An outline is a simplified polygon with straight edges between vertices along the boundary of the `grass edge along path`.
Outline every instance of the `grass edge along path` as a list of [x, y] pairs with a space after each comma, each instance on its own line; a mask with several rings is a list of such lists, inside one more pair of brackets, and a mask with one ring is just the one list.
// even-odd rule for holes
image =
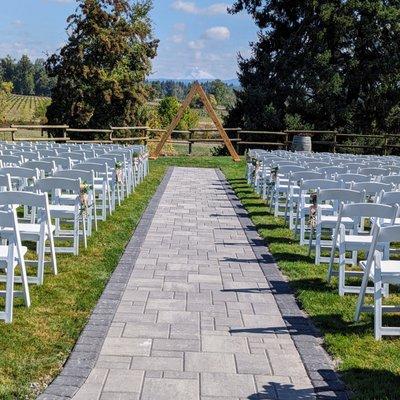
[[69, 255], [58, 255], [59, 274], [55, 277], [47, 270], [43, 287], [30, 286], [32, 302], [32, 307], [27, 310], [18, 299], [14, 308], [14, 320], [12, 324], [0, 323], [0, 399], [33, 399], [55, 378], [69, 355], [118, 262], [142, 215], [167, 170], [165, 165], [153, 164], [149, 175], [107, 220], [99, 223], [99, 230], [89, 238], [87, 250], [82, 249], [77, 257]]
[[[89, 241], [89, 248], [77, 257], [59, 255], [59, 274], [56, 278], [47, 272], [43, 288], [31, 286], [33, 304], [30, 310], [18, 305], [15, 309], [15, 320], [10, 326], [0, 322], [0, 399], [13, 399], [34, 398], [37, 393], [58, 374], [60, 368], [67, 358], [116, 265], [142, 214], [169, 166], [220, 168], [249, 214], [259, 233], [266, 241], [282, 272], [287, 276], [301, 306], [311, 317], [324, 335], [326, 350], [338, 361], [338, 369], [343, 379], [354, 394], [354, 399], [400, 400], [400, 339], [386, 339], [377, 343], [373, 338], [372, 316], [364, 316], [360, 323], [352, 323], [356, 297], [351, 295], [340, 299], [335, 285], [329, 286], [324, 281], [326, 270], [324, 266], [317, 267], [307, 254], [307, 248], [297, 244], [289, 230], [285, 227], [282, 219], [270, 215], [264, 201], [259, 198], [247, 184], [244, 178], [244, 162], [234, 164], [229, 157], [190, 157], [159, 158], [151, 164], [150, 174], [131, 197], [127, 199], [108, 221], [100, 224], [100, 229]], [[393, 323], [400, 323], [398, 318]]]
[[[270, 214], [265, 202], [253, 191], [244, 178], [244, 169], [223, 167], [222, 171], [250, 216], [260, 235], [266, 242], [279, 267], [288, 279], [299, 303], [324, 335], [324, 346], [337, 363], [338, 370], [351, 393], [354, 400], [400, 400], [400, 338], [386, 338], [379, 343], [374, 340], [372, 314], [364, 314], [359, 323], [352, 322], [357, 297], [353, 295], [338, 296], [336, 282], [329, 286], [325, 281], [327, 265], [315, 266], [313, 256], [308, 257], [308, 247], [299, 245], [292, 232], [285, 226], [283, 218], [276, 218]], [[400, 323], [399, 317], [388, 316], [386, 320], [395, 325]], [[393, 292], [399, 304], [400, 298], [397, 288]]]

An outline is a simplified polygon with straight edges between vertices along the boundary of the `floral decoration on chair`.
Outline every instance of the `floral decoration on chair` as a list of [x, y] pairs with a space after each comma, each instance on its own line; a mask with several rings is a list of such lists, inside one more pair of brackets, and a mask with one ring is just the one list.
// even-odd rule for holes
[[123, 182], [123, 166], [122, 162], [118, 161], [115, 163], [116, 179], [116, 183], [118, 184], [122, 184]]
[[309, 218], [308, 223], [311, 228], [315, 228], [316, 227], [317, 219], [317, 206], [318, 208], [317, 201], [317, 194], [318, 193], [314, 192], [310, 194], [310, 198], [311, 204], [309, 211]]
[[80, 192], [79, 196], [80, 206], [80, 211], [81, 215], [87, 216], [87, 212], [89, 207], [89, 195], [90, 185], [86, 182], [85, 181], [80, 184]]

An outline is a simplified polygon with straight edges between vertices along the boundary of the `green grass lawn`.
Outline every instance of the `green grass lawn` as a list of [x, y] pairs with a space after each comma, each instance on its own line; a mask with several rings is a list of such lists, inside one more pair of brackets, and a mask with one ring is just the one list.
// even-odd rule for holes
[[32, 306], [27, 310], [19, 299], [15, 302], [13, 323], [8, 325], [0, 322], [0, 399], [33, 399], [41, 392], [45, 384], [50, 382], [55, 377], [68, 356], [91, 312], [101, 294], [146, 206], [154, 193], [164, 174], [166, 166], [162, 164], [152, 165], [152, 172], [145, 182], [140, 185], [132, 196], [125, 201], [107, 221], [99, 223], [99, 230], [89, 239], [87, 251], [82, 250], [79, 256], [65, 255], [58, 255], [59, 274], [55, 277], [47, 270], [43, 287], [30, 286]]
[[[299, 301], [301, 305], [324, 334], [326, 349], [338, 363], [338, 369], [343, 379], [354, 395], [354, 399], [394, 400], [400, 398], [400, 339], [385, 338], [382, 342], [375, 341], [373, 335], [373, 316], [364, 314], [359, 323], [353, 322], [353, 318], [357, 296], [353, 295], [338, 296], [336, 284], [328, 285], [325, 280], [326, 272], [326, 265], [315, 266], [314, 259], [308, 257], [308, 246], [300, 246], [290, 230], [286, 228], [282, 218], [276, 218], [269, 214], [268, 209], [265, 204], [245, 182], [243, 167], [230, 165], [223, 166], [222, 170], [250, 215], [260, 234], [266, 241], [280, 268], [289, 279]], [[392, 316], [385, 319], [392, 324], [399, 326], [400, 318]], [[400, 303], [400, 296], [397, 291], [393, 297]], [[396, 292], [396, 288], [392, 288], [392, 294]]]
[[[35, 397], [57, 374], [72, 348], [104, 288], [148, 202], [154, 193], [168, 166], [184, 166], [221, 168], [251, 216], [262, 237], [266, 239], [279, 266], [290, 280], [302, 306], [325, 335], [325, 346], [338, 363], [338, 368], [356, 399], [400, 399], [400, 339], [385, 339], [381, 342], [374, 342], [372, 316], [366, 316], [358, 323], [352, 322], [356, 297], [351, 295], [341, 298], [337, 295], [336, 287], [327, 285], [324, 280], [326, 269], [322, 266], [316, 267], [307, 254], [307, 248], [299, 246], [289, 230], [285, 228], [282, 219], [276, 219], [269, 214], [264, 203], [247, 185], [244, 179], [244, 162], [234, 164], [229, 157], [173, 157], [160, 159], [151, 163], [151, 173], [144, 183], [137, 188], [136, 192], [119, 207], [113, 216], [99, 226], [99, 231], [90, 238], [88, 249], [76, 257], [69, 255], [59, 256], [59, 275], [55, 277], [47, 273], [43, 287], [31, 287], [32, 307], [26, 310], [18, 300], [15, 309], [13, 325], [0, 324], [0, 399], [30, 399]], [[400, 324], [400, 319], [391, 322]]]

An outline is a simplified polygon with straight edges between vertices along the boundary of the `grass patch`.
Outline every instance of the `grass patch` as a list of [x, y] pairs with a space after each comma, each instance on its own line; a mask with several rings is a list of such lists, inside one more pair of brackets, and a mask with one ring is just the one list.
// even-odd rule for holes
[[[301, 305], [324, 334], [326, 350], [338, 361], [338, 368], [344, 380], [354, 395], [353, 399], [390, 400], [400, 399], [400, 339], [385, 338], [382, 342], [375, 341], [373, 335], [373, 316], [364, 314], [358, 323], [352, 322], [357, 298], [355, 295], [338, 296], [336, 282], [329, 286], [325, 280], [327, 268], [325, 263], [320, 266], [315, 266], [313, 256], [308, 257], [308, 246], [300, 246], [290, 230], [286, 228], [282, 218], [276, 218], [268, 212], [265, 202], [260, 199], [247, 184], [245, 180], [243, 167], [222, 166], [222, 170], [246, 209], [261, 236], [265, 239], [280, 268], [289, 279], [292, 286]], [[387, 316], [386, 321], [394, 325], [400, 324], [398, 316]], [[400, 302], [400, 295], [392, 290], [391, 297]]]
[[[0, 324], [0, 399], [34, 398], [44, 385], [55, 377], [71, 350], [104, 288], [148, 202], [154, 193], [168, 166], [205, 167], [221, 169], [246, 208], [262, 237], [268, 242], [271, 251], [285, 275], [289, 277], [299, 302], [325, 335], [325, 345], [330, 354], [338, 361], [338, 368], [347, 384], [354, 394], [354, 399], [400, 400], [400, 339], [385, 339], [381, 342], [374, 341], [372, 317], [364, 315], [360, 323], [354, 323], [352, 319], [355, 307], [356, 296], [339, 297], [335, 285], [329, 286], [325, 282], [326, 267], [315, 266], [312, 258], [308, 257], [306, 247], [299, 246], [280, 218], [275, 218], [269, 214], [264, 202], [254, 193], [244, 180], [244, 162], [235, 163], [228, 157], [173, 157], [160, 159], [152, 163], [150, 175], [134, 194], [119, 207], [113, 216], [99, 226], [99, 231], [90, 238], [88, 250], [75, 257], [68, 255], [58, 257], [60, 274], [56, 277], [47, 272], [43, 287], [31, 286], [32, 308], [26, 309], [18, 302], [15, 308], [14, 323], [10, 325]], [[400, 323], [399, 318], [389, 317], [394, 325]]]
[[28, 309], [23, 306], [21, 301], [17, 300], [14, 309], [14, 323], [7, 325], [0, 322], [0, 399], [33, 399], [57, 374], [68, 356], [116, 265], [144, 210], [159, 184], [166, 170], [166, 164], [152, 164], [151, 173], [129, 198], [105, 221], [99, 223], [99, 230], [93, 234], [88, 243], [88, 249], [81, 251], [78, 257], [70, 255], [58, 255], [59, 275], [54, 276], [47, 270], [43, 287], [30, 286], [32, 306]]

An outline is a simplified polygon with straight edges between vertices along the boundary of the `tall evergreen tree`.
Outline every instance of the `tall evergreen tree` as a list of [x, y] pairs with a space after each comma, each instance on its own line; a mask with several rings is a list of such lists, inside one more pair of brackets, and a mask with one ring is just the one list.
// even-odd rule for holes
[[67, 44], [61, 49], [60, 54], [54, 54], [47, 60], [46, 67], [50, 76], [58, 79], [52, 93], [52, 103], [47, 112], [48, 123], [67, 124], [72, 127], [91, 128], [106, 128], [111, 125], [118, 126], [126, 124], [130, 125], [142, 122], [137, 119], [143, 114], [142, 109], [147, 100], [148, 90], [145, 79], [151, 70], [151, 59], [155, 57], [158, 43], [153, 37], [149, 15], [152, 5], [150, 0], [139, 1], [132, 4], [127, 0], [79, 0], [79, 7], [68, 19], [68, 30], [70, 34]]
[[400, 88], [398, 84], [400, 75], [400, 0], [237, 0], [230, 11], [236, 13], [246, 9], [260, 29], [258, 41], [252, 44], [252, 56], [247, 59], [239, 57], [240, 79], [243, 90], [238, 93], [238, 103], [229, 116], [229, 125], [240, 125], [254, 129], [277, 129], [311, 127], [318, 129], [341, 129], [352, 132], [363, 133], [392, 130], [399, 119]]
[[20, 60], [16, 65], [15, 70], [16, 74], [14, 81], [14, 88], [16, 93], [21, 94], [30, 95], [34, 95], [35, 93], [34, 73], [34, 69], [32, 63], [27, 55], [23, 55]]

